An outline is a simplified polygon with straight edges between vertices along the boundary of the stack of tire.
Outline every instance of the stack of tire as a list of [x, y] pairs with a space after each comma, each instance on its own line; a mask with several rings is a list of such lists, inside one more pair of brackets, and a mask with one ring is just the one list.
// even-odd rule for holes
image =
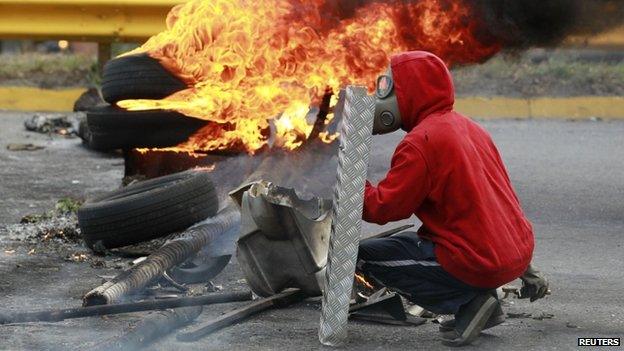
[[[88, 201], [78, 210], [78, 220], [83, 238], [88, 247], [97, 252], [104, 252], [109, 249], [118, 248], [164, 237], [184, 230], [196, 223], [213, 216], [217, 213], [219, 206], [218, 196], [207, 172], [196, 170], [191, 170], [136, 183]], [[232, 254], [227, 255], [195, 257], [169, 272], [172, 277], [182, 283], [194, 283], [208, 281], [219, 273], [229, 262]]]
[[117, 107], [116, 103], [122, 100], [133, 99], [162, 99], [174, 93], [187, 88], [186, 84], [166, 70], [158, 61], [145, 54], [137, 54], [119, 57], [110, 61], [105, 65], [102, 76], [102, 94], [104, 99], [108, 104], [99, 106], [87, 112], [86, 124], [79, 133], [87, 145], [94, 149], [104, 151], [119, 149], [129, 149], [139, 147], [165, 147], [174, 146], [186, 140], [199, 129], [206, 125], [207, 121], [188, 117], [176, 112], [163, 110], [129, 111]]

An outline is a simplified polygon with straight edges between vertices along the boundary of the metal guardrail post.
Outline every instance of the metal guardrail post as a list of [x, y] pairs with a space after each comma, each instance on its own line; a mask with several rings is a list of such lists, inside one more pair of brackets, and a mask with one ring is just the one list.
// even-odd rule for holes
[[324, 288], [319, 334], [319, 339], [322, 344], [330, 346], [338, 346], [344, 343], [347, 337], [347, 327], [349, 303], [356, 263], [359, 239], [360, 241], [364, 185], [367, 172], [372, 134], [374, 103], [374, 97], [367, 95], [365, 88], [349, 86], [346, 90], [346, 99], [340, 134], [340, 148], [338, 158], [338, 180], [334, 190], [333, 205], [333, 219]]
[[99, 72], [101, 74], [103, 74], [105, 64], [112, 58], [112, 46], [110, 42], [101, 42], [99, 43], [98, 44], [98, 56], [97, 60]]

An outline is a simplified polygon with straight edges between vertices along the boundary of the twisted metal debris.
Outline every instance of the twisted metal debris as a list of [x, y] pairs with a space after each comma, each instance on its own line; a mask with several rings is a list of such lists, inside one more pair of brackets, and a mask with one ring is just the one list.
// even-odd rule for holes
[[167, 269], [180, 264], [197, 253], [219, 235], [240, 221], [240, 213], [235, 206], [227, 206], [215, 216], [197, 224], [187, 230], [185, 234], [178, 238], [167, 243], [140, 263], [111, 280], [87, 293], [83, 298], [83, 305], [87, 306], [117, 303], [121, 301], [123, 297], [140, 291], [153, 281], [161, 276]]

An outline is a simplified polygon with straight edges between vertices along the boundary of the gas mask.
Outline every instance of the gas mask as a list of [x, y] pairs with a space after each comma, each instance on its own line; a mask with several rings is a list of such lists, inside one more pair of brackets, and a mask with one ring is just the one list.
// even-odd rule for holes
[[397, 99], [394, 87], [394, 83], [391, 70], [389, 67], [385, 74], [378, 77], [376, 86], [375, 95], [376, 100], [375, 105], [373, 131], [373, 135], [390, 133], [398, 130], [401, 126], [401, 118]]

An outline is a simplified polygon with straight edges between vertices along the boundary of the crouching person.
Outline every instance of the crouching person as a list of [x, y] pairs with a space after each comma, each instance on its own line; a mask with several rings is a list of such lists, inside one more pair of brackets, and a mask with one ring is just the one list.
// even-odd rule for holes
[[358, 270], [377, 283], [395, 290], [411, 301], [435, 313], [455, 315], [455, 319], [441, 325], [444, 344], [452, 346], [467, 345], [474, 341], [482, 330], [503, 323], [504, 315], [496, 295], [496, 288], [525, 275], [523, 291], [533, 300], [543, 296], [547, 289], [546, 282], [529, 267], [535, 243], [531, 223], [526, 219], [498, 151], [488, 132], [470, 119], [454, 111], [454, 89], [449, 71], [439, 58], [427, 52], [408, 52], [392, 57], [389, 70], [377, 80], [374, 134], [382, 134], [402, 129], [408, 133], [396, 148], [387, 176], [376, 186], [366, 182], [363, 219], [369, 222], [381, 224], [408, 218], [415, 214], [423, 223], [417, 232], [405, 232], [386, 238], [364, 240], [359, 247]]

